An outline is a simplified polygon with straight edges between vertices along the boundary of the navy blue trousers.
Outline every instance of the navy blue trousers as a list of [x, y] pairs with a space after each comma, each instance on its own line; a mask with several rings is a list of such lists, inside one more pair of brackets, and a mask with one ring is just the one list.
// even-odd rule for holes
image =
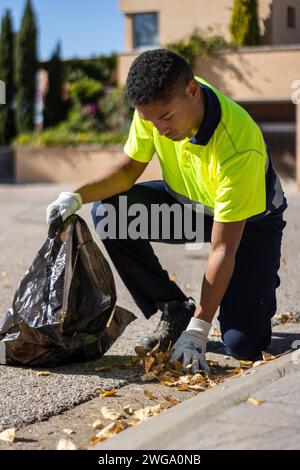
[[[271, 319], [276, 311], [276, 289], [280, 284], [278, 273], [280, 263], [282, 232], [286, 224], [281, 215], [275, 217], [269, 216], [259, 221], [247, 222], [236, 255], [234, 271], [228, 287], [221, 302], [218, 319], [220, 323], [222, 337], [227, 353], [239, 359], [257, 359], [261, 352], [267, 348], [271, 340]], [[148, 239], [113, 239], [107, 238], [102, 240], [107, 251], [115, 267], [134, 300], [147, 319], [157, 311], [156, 303], [174, 300], [185, 301], [187, 297], [177, 284], [169, 278], [167, 271], [163, 269]], [[130, 190], [121, 195], [127, 196], [127, 208], [136, 203], [142, 203], [150, 209], [151, 204], [180, 204], [167, 191], [163, 181], [153, 181], [134, 185]], [[104, 203], [112, 204], [115, 208], [118, 221], [119, 211], [119, 194], [105, 200], [95, 202], [92, 209], [92, 215], [95, 228], [107, 213], [98, 207]], [[210, 242], [213, 220], [211, 216], [204, 216], [204, 242]], [[171, 227], [170, 240], [156, 239], [152, 241], [176, 244], [190, 242], [184, 238], [178, 240], [173, 238], [173, 227]], [[148, 227], [152, 223], [149, 215]]]

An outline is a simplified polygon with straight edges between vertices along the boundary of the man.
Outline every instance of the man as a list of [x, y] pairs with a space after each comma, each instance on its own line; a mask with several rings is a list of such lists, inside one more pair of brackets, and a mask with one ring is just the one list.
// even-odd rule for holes
[[[181, 359], [185, 365], [193, 363], [192, 370], [202, 369], [209, 370], [205, 357], [208, 334], [216, 310], [220, 306], [219, 318], [222, 337], [227, 353], [239, 359], [256, 360], [269, 345], [271, 338], [271, 319], [276, 311], [276, 288], [280, 285], [279, 272], [282, 231], [286, 223], [282, 215], [287, 205], [280, 183], [269, 158], [261, 131], [245, 110], [202, 79], [194, 76], [191, 69], [184, 59], [165, 48], [143, 52], [133, 63], [127, 78], [128, 98], [135, 111], [122, 162], [115, 168], [109, 169], [91, 183], [78, 188], [74, 193], [62, 193], [56, 201], [48, 207], [48, 220], [53, 209], [58, 209], [65, 219], [86, 203], [96, 201], [91, 212], [96, 228], [103, 218], [105, 204], [112, 204], [116, 211], [121, 210], [118, 195], [126, 196], [128, 208], [139, 202], [151, 209], [152, 204], [184, 205], [199, 203], [204, 209], [204, 242], [211, 242], [209, 258], [203, 278], [201, 294], [197, 304], [185, 295], [162, 267], [155, 255], [149, 240], [112, 237], [102, 240], [119, 274], [146, 318], [151, 317], [159, 308], [162, 312], [160, 324], [154, 332], [142, 338], [141, 343], [145, 349], [150, 350], [160, 341], [160, 349], [167, 349], [171, 343], [174, 349], [172, 360]], [[155, 153], [159, 159], [164, 180], [135, 184]], [[175, 240], [173, 225], [169, 243], [185, 243], [186, 239]]]

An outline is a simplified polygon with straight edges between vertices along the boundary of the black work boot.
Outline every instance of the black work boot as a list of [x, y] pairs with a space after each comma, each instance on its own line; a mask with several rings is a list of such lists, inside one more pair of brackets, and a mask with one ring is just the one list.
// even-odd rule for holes
[[172, 300], [168, 302], [156, 303], [157, 307], [162, 311], [161, 319], [157, 327], [151, 336], [144, 336], [140, 341], [140, 345], [147, 351], [151, 350], [160, 342], [159, 350], [164, 351], [168, 350], [168, 348], [176, 342], [180, 335], [187, 327], [191, 318], [192, 318], [196, 307], [194, 299], [189, 298], [182, 303], [176, 300]]

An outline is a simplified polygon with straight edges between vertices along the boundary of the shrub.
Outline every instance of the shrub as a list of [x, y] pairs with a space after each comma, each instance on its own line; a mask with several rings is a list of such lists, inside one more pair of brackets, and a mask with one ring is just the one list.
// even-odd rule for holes
[[232, 18], [231, 23], [229, 28], [231, 33], [232, 43], [238, 46], [245, 46], [258, 45], [260, 42], [260, 37], [258, 17], [257, 8], [257, 0], [234, 0], [234, 4]]
[[205, 34], [197, 30], [187, 39], [183, 39], [175, 43], [171, 43], [166, 46], [169, 49], [183, 56], [189, 63], [192, 67], [196, 57], [200, 56], [203, 57], [208, 56], [219, 50], [223, 48], [229, 47], [229, 44], [225, 41], [223, 37], [219, 35], [210, 35], [211, 31], [210, 28], [206, 34]]
[[102, 120], [104, 127], [108, 130], [120, 130], [125, 132], [128, 131], [133, 115], [133, 110], [129, 104], [126, 92], [124, 88], [113, 88], [105, 93], [103, 97], [99, 100], [99, 106], [100, 112], [102, 116]]

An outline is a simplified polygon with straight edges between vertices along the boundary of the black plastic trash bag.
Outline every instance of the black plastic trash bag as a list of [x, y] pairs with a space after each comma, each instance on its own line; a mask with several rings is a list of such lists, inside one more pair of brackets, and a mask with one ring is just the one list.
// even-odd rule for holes
[[116, 289], [111, 269], [107, 261], [94, 241], [84, 220], [74, 214], [63, 223], [60, 217], [50, 227], [47, 239], [20, 284], [15, 294], [12, 307], [8, 310], [0, 325], [0, 363], [10, 365], [41, 366], [51, 367], [71, 362], [89, 359], [103, 355], [123, 332], [127, 325], [136, 318], [132, 313], [116, 305]]

